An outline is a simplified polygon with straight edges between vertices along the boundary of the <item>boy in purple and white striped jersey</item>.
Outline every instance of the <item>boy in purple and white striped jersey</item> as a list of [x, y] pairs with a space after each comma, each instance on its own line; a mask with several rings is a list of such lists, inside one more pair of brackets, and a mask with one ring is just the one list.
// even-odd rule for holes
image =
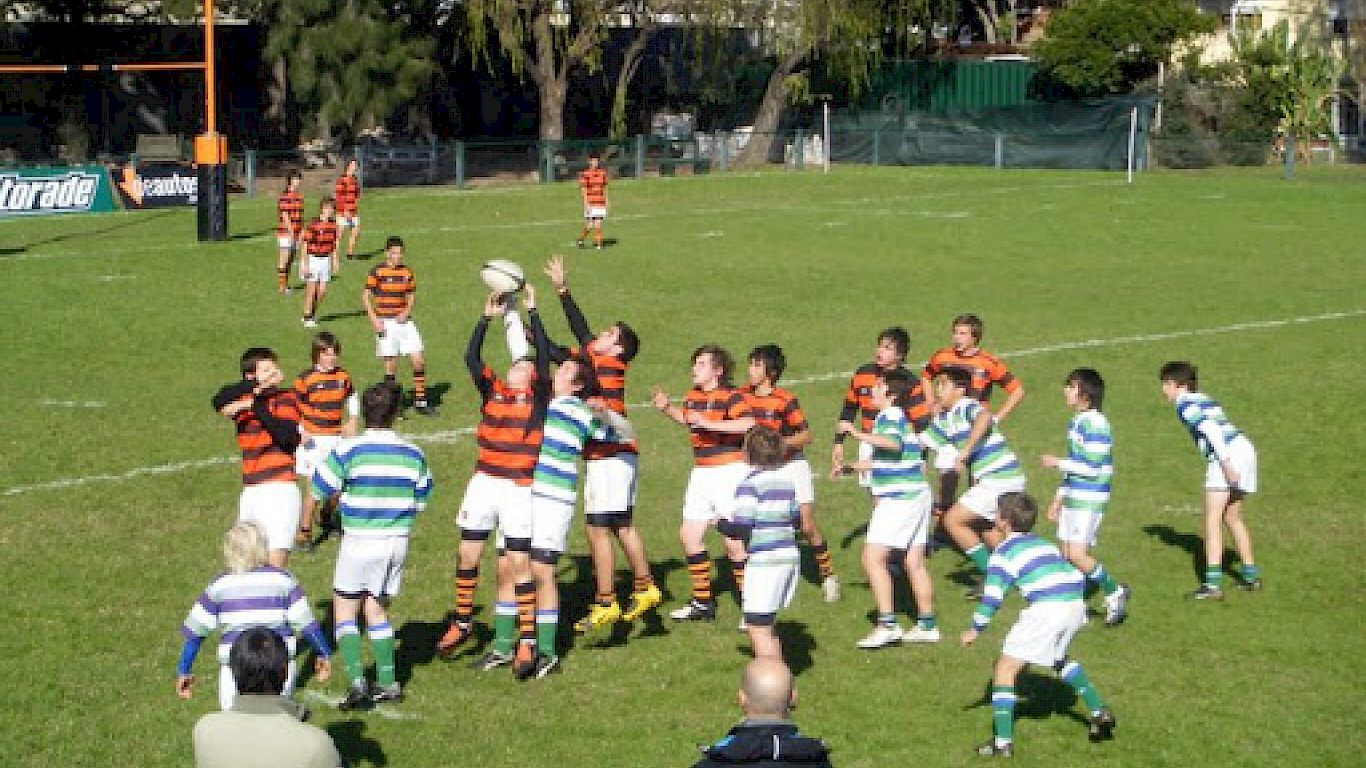
[[795, 538], [799, 517], [795, 484], [785, 470], [783, 438], [771, 427], [758, 426], [750, 430], [744, 441], [745, 460], [750, 470], [736, 489], [733, 520], [724, 524], [730, 536], [743, 542], [747, 555], [744, 568], [745, 587], [742, 594], [742, 611], [755, 658], [782, 658], [781, 644], [775, 632], [776, 613], [791, 604], [799, 577], [800, 557]]
[[[255, 521], [239, 521], [225, 534], [223, 549], [227, 570], [208, 585], [192, 607], [181, 629], [184, 641], [178, 668], [176, 690], [181, 699], [191, 698], [195, 679], [190, 670], [204, 638], [216, 630], [222, 630], [217, 656], [220, 664], [219, 699], [222, 710], [230, 710], [236, 698], [236, 685], [228, 663], [232, 643], [245, 629], [262, 625], [284, 638], [292, 659], [296, 651], [296, 635], [303, 635], [317, 652], [315, 673], [320, 682], [330, 678], [330, 650], [313, 615], [307, 598], [293, 576], [283, 569], [267, 564], [266, 533]], [[292, 660], [283, 695], [288, 697], [293, 691], [294, 665]]]

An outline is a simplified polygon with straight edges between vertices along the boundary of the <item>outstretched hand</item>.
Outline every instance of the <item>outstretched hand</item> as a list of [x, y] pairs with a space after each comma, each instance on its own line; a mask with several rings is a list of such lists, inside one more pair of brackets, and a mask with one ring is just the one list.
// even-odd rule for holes
[[557, 291], [564, 290], [567, 286], [567, 276], [563, 258], [561, 255], [556, 254], [551, 256], [545, 265], [544, 272], [550, 280], [552, 284]]

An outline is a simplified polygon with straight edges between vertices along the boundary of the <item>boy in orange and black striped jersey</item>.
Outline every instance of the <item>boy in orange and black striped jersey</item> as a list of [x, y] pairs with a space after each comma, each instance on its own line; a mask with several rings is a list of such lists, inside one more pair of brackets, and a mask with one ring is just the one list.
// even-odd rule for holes
[[397, 386], [397, 357], [401, 354], [409, 356], [413, 369], [414, 407], [423, 416], [434, 416], [438, 412], [427, 402], [424, 348], [420, 334], [412, 318], [416, 286], [413, 270], [403, 263], [404, 245], [402, 238], [394, 236], [386, 241], [384, 262], [371, 269], [367, 277], [362, 295], [362, 302], [377, 337], [376, 355], [383, 360], [386, 382]]
[[[940, 411], [939, 403], [935, 402], [932, 381], [947, 368], [954, 367], [963, 369], [971, 374], [972, 382], [968, 395], [989, 408], [993, 386], [998, 385], [1008, 396], [995, 415], [996, 423], [1001, 423], [1019, 405], [1025, 394], [1022, 384], [1006, 367], [999, 357], [979, 347], [983, 334], [983, 321], [977, 316], [966, 312], [954, 318], [951, 327], [951, 345], [937, 350], [929, 359], [921, 375], [922, 386], [928, 397], [931, 413]], [[940, 512], [946, 511], [953, 502], [958, 482], [957, 474], [951, 470], [941, 473], [937, 507]]]
[[[925, 389], [903, 364], [911, 343], [906, 329], [898, 326], [885, 329], [878, 335], [873, 362], [859, 367], [852, 378], [846, 393], [839, 417], [839, 423], [852, 425], [865, 432], [870, 430], [879, 410], [873, 403], [872, 390], [883, 372], [901, 369], [916, 383], [907, 395], [905, 409], [906, 415], [917, 434], [928, 426], [931, 414]], [[844, 429], [837, 428], [832, 451], [832, 477], [845, 473], [844, 440]], [[866, 443], [860, 443], [858, 460], [867, 462], [871, 457], [871, 452]], [[867, 486], [867, 478], [861, 475], [859, 484]]]
[[784, 449], [783, 470], [793, 482], [800, 515], [800, 529], [812, 549], [822, 580], [822, 590], [826, 602], [839, 601], [840, 585], [832, 565], [826, 542], [814, 519], [814, 491], [811, 469], [802, 449], [811, 443], [812, 437], [806, 418], [795, 395], [776, 385], [786, 367], [786, 358], [781, 348], [773, 343], [753, 348], [748, 357], [748, 384], [740, 390], [747, 400], [757, 424], [772, 429], [781, 436]]
[[581, 190], [585, 222], [584, 226], [577, 240], [578, 248], [585, 248], [585, 240], [591, 231], [593, 235], [595, 248], [599, 250], [603, 248], [602, 224], [607, 214], [607, 171], [599, 166], [600, 156], [595, 152], [588, 155], [588, 167], [579, 174], [579, 183]]
[[671, 404], [667, 393], [656, 386], [651, 403], [677, 424], [688, 428], [696, 464], [691, 473], [685, 496], [680, 536], [692, 585], [692, 598], [689, 603], [669, 613], [672, 619], [683, 621], [712, 620], [717, 613], [713, 595], [708, 552], [703, 539], [707, 528], [714, 525], [722, 532], [738, 597], [743, 591], [743, 574], [746, 555], [744, 544], [728, 534], [737, 488], [750, 469], [744, 460], [743, 443], [745, 433], [756, 424], [750, 408], [743, 395], [729, 383], [734, 364], [729, 352], [715, 345], [704, 345], [693, 352], [691, 369], [692, 385], [681, 406]]
[[277, 291], [283, 295], [289, 292], [288, 280], [289, 270], [302, 229], [304, 202], [301, 191], [302, 177], [297, 171], [291, 171], [287, 177], [286, 188], [279, 197], [277, 203], [277, 225], [276, 232], [278, 247], [277, 274]]
[[244, 352], [240, 360], [241, 381], [222, 387], [211, 400], [213, 408], [234, 423], [237, 442], [241, 452], [243, 489], [239, 501], [239, 519], [258, 522], [266, 532], [270, 565], [286, 568], [298, 525], [302, 500], [299, 488], [295, 485], [294, 454], [299, 443], [300, 405], [292, 392], [278, 388], [284, 379], [273, 350], [254, 346]]
[[357, 175], [358, 163], [353, 157], [346, 164], [344, 174], [335, 181], [334, 194], [336, 201], [338, 232], [338, 245], [340, 241], [341, 230], [349, 228], [350, 234], [347, 246], [346, 258], [350, 260], [355, 258], [355, 249], [359, 231], [358, 202], [361, 195], [360, 181]]
[[489, 652], [475, 663], [476, 669], [489, 670], [510, 664], [519, 680], [534, 672], [536, 660], [535, 637], [535, 613], [536, 595], [531, 573], [532, 511], [532, 482], [540, 447], [545, 409], [549, 399], [549, 356], [543, 327], [535, 307], [534, 290], [528, 285], [523, 296], [535, 346], [534, 358], [514, 360], [504, 381], [482, 360], [482, 345], [491, 319], [509, 310], [500, 294], [490, 294], [472, 334], [465, 355], [466, 365], [481, 399], [481, 418], [476, 430], [478, 454], [475, 472], [467, 487], [457, 519], [461, 534], [456, 575], [456, 608], [435, 648], [440, 656], [448, 656], [472, 634], [473, 601], [483, 547], [496, 527], [504, 543], [499, 557], [493, 640]]
[[[311, 346], [312, 366], [294, 380], [293, 391], [300, 405], [302, 442], [296, 453], [296, 472], [307, 484], [316, 467], [324, 461], [343, 436], [352, 436], [356, 434], [359, 403], [350, 374], [338, 364], [342, 346], [336, 336], [324, 330], [316, 335]], [[309, 551], [317, 546], [311, 537], [316, 502], [310, 493], [303, 493], [304, 505], [296, 542]], [[329, 504], [325, 504], [320, 513], [322, 532], [320, 539], [325, 539], [333, 525], [328, 513]]]
[[310, 222], [302, 233], [301, 240], [306, 252], [302, 266], [302, 276], [305, 283], [303, 325], [309, 328], [316, 327], [315, 313], [326, 292], [328, 283], [340, 267], [336, 251], [337, 237], [337, 225], [333, 219], [335, 207], [333, 198], [324, 198], [320, 203], [319, 217]]
[[[590, 441], [585, 448], [584, 506], [587, 539], [594, 564], [595, 600], [588, 615], [574, 626], [581, 633], [593, 632], [620, 619], [633, 621], [661, 603], [662, 597], [653, 579], [643, 540], [633, 522], [638, 462], [636, 443]], [[625, 417], [627, 368], [639, 350], [639, 338], [625, 322], [616, 322], [594, 335], [569, 290], [562, 256], [553, 256], [544, 268], [557, 292], [570, 329], [581, 349], [552, 350], [552, 356], [567, 358], [581, 351], [592, 364], [601, 400], [607, 408]], [[616, 600], [613, 536], [618, 540], [634, 574], [633, 587], [624, 613]]]

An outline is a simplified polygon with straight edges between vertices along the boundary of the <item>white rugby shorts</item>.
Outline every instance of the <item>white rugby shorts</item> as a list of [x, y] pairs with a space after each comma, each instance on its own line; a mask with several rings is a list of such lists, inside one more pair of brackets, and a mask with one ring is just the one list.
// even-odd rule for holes
[[896, 499], [888, 498], [878, 499], [871, 516], [865, 540], [867, 544], [879, 545], [894, 549], [905, 549], [927, 543], [932, 503], [931, 494], [923, 493], [915, 499]]
[[585, 208], [584, 216], [586, 220], [604, 220], [607, 214], [607, 210], [606, 206], [589, 206]]
[[[794, 597], [799, 579], [799, 555], [795, 548], [785, 554], [781, 551], [765, 552], [762, 559], [750, 558], [746, 563], [744, 573], [744, 587], [741, 601], [743, 614], [775, 614], [780, 610], [789, 606]], [[779, 562], [763, 562], [773, 556], [778, 556]]]
[[299, 488], [294, 482], [278, 481], [244, 486], [239, 499], [239, 520], [254, 521], [261, 525], [266, 534], [268, 549], [292, 551], [302, 509], [302, 496]]
[[401, 323], [392, 318], [386, 318], [382, 320], [383, 332], [377, 337], [376, 355], [381, 358], [396, 357], [401, 354], [405, 355], [420, 354], [424, 349], [421, 337], [412, 319]]
[[294, 237], [284, 236], [277, 236], [277, 243], [280, 250], [293, 250], [295, 243]]
[[1085, 604], [1080, 600], [1038, 602], [1024, 609], [1008, 633], [1003, 643], [1002, 654], [1037, 665], [1051, 667], [1066, 657], [1067, 648], [1076, 634], [1086, 622]]
[[330, 452], [334, 449], [341, 439], [341, 435], [317, 435], [306, 439], [297, 449], [295, 455], [296, 462], [295, 467], [296, 474], [307, 480], [311, 479], [314, 470], [325, 462]]
[[[300, 278], [306, 282], [326, 283], [330, 281], [332, 276], [331, 269], [331, 256], [309, 254], [300, 263]], [[304, 277], [304, 264], [307, 264], [308, 277]]]
[[743, 461], [712, 466], [695, 466], [691, 472], [685, 493], [683, 516], [685, 521], [711, 522], [720, 519], [730, 520], [733, 515], [736, 489], [750, 469]]
[[1008, 480], [998, 480], [987, 478], [979, 480], [958, 498], [956, 503], [961, 505], [978, 516], [987, 520], [994, 521], [997, 515], [997, 501], [1002, 494], [1010, 492], [1025, 492], [1026, 480], [1021, 477]]
[[[1240, 476], [1236, 490], [1246, 494], [1255, 493], [1258, 485], [1257, 470], [1257, 458], [1254, 446], [1246, 437], [1240, 435], [1229, 444], [1229, 461]], [[1229, 484], [1224, 474], [1221, 464], [1216, 460], [1211, 460], [1207, 466], [1205, 489], [1212, 491], [1225, 491], [1230, 490]]]
[[1103, 518], [1103, 514], [1086, 509], [1070, 508], [1064, 504], [1059, 515], [1056, 534], [1059, 541], [1074, 544], [1080, 544], [1090, 547], [1095, 546], [1097, 533]]
[[336, 592], [350, 594], [365, 592], [376, 598], [392, 597], [399, 593], [402, 572], [406, 558], [409, 537], [405, 535], [392, 535], [382, 536], [348, 532], [342, 539], [339, 549], [333, 577], [333, 588]]
[[584, 476], [584, 513], [591, 514], [631, 511], [635, 503], [638, 457], [636, 453], [623, 452], [612, 456], [586, 461]]
[[787, 462], [783, 467], [783, 471], [794, 485], [796, 501], [799, 505], [814, 504], [814, 493], [813, 476], [810, 464], [805, 457], [799, 456]]
[[357, 215], [347, 216], [339, 216], [337, 220], [337, 227], [359, 227], [360, 221], [358, 214]]
[[492, 531], [496, 528], [505, 538], [518, 539], [531, 539], [533, 535], [531, 485], [518, 485], [512, 480], [475, 472], [468, 484], [457, 518], [457, 523], [461, 529], [482, 532]]
[[531, 497], [531, 518], [532, 522], [531, 545], [533, 550], [546, 550], [561, 554], [567, 552], [567, 541], [574, 514], [574, 504], [533, 493]]

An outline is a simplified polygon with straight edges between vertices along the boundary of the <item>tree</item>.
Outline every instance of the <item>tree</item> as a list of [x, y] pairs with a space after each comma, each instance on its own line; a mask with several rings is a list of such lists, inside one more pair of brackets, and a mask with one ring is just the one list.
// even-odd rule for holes
[[[828, 73], [844, 82], [852, 93], [856, 93], [866, 85], [871, 69], [880, 61], [888, 19], [897, 17], [909, 6], [923, 6], [923, 2], [882, 2], [878, 0], [790, 0], [786, 2], [760, 2], [723, 3], [734, 13], [734, 26], [757, 31], [761, 36], [762, 48], [774, 58], [774, 64], [753, 122], [753, 133], [739, 161], [743, 164], [757, 164], [767, 161], [783, 110], [791, 97], [809, 93], [810, 68], [819, 59]], [[714, 12], [712, 18], [725, 19], [724, 12]]]
[[976, 14], [984, 30], [987, 42], [1013, 44], [1017, 42], [1018, 25], [1016, 17], [1020, 0], [968, 0], [968, 3]]
[[595, 72], [600, 65], [601, 44], [607, 32], [609, 11], [614, 4], [608, 0], [468, 0], [465, 5], [469, 30], [469, 42], [476, 55], [488, 58], [495, 45], [505, 53], [514, 71], [529, 76], [538, 89], [540, 105], [539, 132], [541, 140], [558, 141], [563, 139], [563, 111], [568, 89], [568, 77], [573, 68], [582, 65]]
[[1168, 60], [1176, 43], [1214, 30], [1218, 23], [1214, 16], [1200, 13], [1194, 4], [1181, 0], [1078, 0], [1052, 15], [1043, 39], [1032, 47], [1032, 54], [1039, 63], [1042, 75], [1079, 96], [1089, 96], [1130, 92], [1140, 83], [1154, 76], [1160, 63]]
[[1244, 89], [1248, 103], [1278, 118], [1278, 129], [1303, 141], [1332, 131], [1330, 103], [1337, 90], [1344, 69], [1343, 62], [1329, 50], [1316, 45], [1313, 36], [1301, 32], [1292, 41], [1289, 23], [1283, 19], [1270, 29], [1256, 33], [1240, 32], [1233, 39], [1234, 62], [1231, 68], [1231, 81]]

